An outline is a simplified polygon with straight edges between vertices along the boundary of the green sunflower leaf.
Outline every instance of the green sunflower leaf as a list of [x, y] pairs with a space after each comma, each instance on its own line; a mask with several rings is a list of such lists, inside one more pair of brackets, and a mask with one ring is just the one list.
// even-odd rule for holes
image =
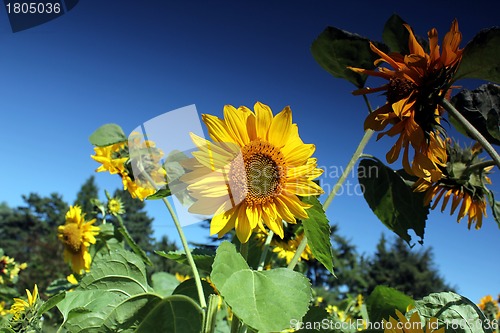
[[[119, 323], [122, 330], [127, 325], [135, 325], [138, 318], [143, 318], [144, 312], [139, 305], [148, 306], [149, 302], [141, 301], [126, 301], [136, 295], [149, 295], [139, 299], [155, 299], [152, 289], [148, 284], [145, 266], [141, 258], [135, 254], [120, 247], [114, 247], [109, 249], [104, 248], [95, 255], [90, 272], [86, 274], [74, 291], [66, 293], [66, 297], [56, 304], [64, 319], [62, 328], [70, 332], [91, 332], [98, 331], [108, 319], [111, 323]], [[141, 317], [136, 317], [136, 312], [141, 312]], [[159, 295], [155, 297], [162, 299]], [[128, 313], [125, 311], [133, 311]]]
[[164, 198], [169, 196], [172, 194], [170, 189], [167, 185], [165, 188], [162, 188], [158, 190], [157, 191], [146, 198], [148, 200], [155, 200]]
[[320, 332], [325, 333], [334, 332], [334, 330], [326, 327], [322, 327], [321, 330], [318, 328], [316, 323], [326, 323], [322, 326], [327, 326], [330, 322], [329, 318], [330, 314], [326, 311], [325, 307], [311, 306], [301, 322], [297, 321], [291, 323], [292, 328], [300, 329], [294, 332], [301, 333], [313, 333]]
[[[201, 248], [196, 248], [191, 251], [192, 256], [198, 269], [205, 272], [210, 273], [212, 269], [212, 265], [214, 260], [215, 254], [213, 250]], [[167, 253], [163, 251], [155, 251], [155, 253], [163, 257], [177, 262], [182, 264], [189, 265], [188, 262], [187, 257], [184, 251], [180, 250], [178, 251], [170, 251]]]
[[310, 283], [308, 279], [302, 274], [285, 268], [281, 268], [264, 271], [255, 271], [250, 269], [243, 258], [236, 250], [234, 245], [226, 241], [220, 244], [214, 261], [211, 278], [224, 300], [232, 309], [235, 314], [248, 326], [258, 331], [267, 332], [277, 332], [290, 328], [291, 321], [300, 319], [306, 314], [312, 297]]
[[500, 229], [500, 201], [496, 201], [494, 195], [493, 191], [489, 190], [487, 192], [487, 196], [493, 215], [493, 216], [499, 227]]
[[486, 326], [491, 324], [474, 302], [460, 295], [450, 292], [443, 292], [439, 293], [434, 293], [427, 296], [420, 300], [415, 301], [414, 307], [407, 315], [411, 315], [414, 311], [418, 311], [420, 315], [426, 318], [434, 317], [438, 319], [440, 323], [444, 323], [446, 327], [446, 332], [463, 333], [493, 333], [492, 328]]
[[[189, 279], [184, 281], [176, 287], [172, 294], [175, 295], [184, 295], [189, 297], [199, 303], [199, 298], [195, 280], [193, 279]], [[212, 285], [203, 279], [201, 282], [204, 293], [206, 303], [208, 304], [210, 295], [215, 295], [217, 294]]]
[[65, 292], [61, 292], [61, 293], [55, 295], [51, 297], [46, 301], [45, 301], [39, 309], [37, 313], [38, 317], [42, 315], [54, 307], [67, 296]]
[[[394, 13], [385, 23], [384, 28], [382, 35], [383, 40], [392, 52], [396, 52], [405, 55], [410, 54], [409, 43], [409, 37], [410, 35], [408, 31], [403, 25], [407, 23], [401, 17]], [[419, 36], [414, 34], [417, 40], [424, 50], [428, 51], [428, 42], [424, 39]]]
[[[451, 99], [451, 102], [460, 113], [492, 144], [500, 145], [500, 85], [490, 84], [484, 84], [472, 91], [465, 89], [461, 91]], [[471, 137], [465, 128], [454, 118], [450, 116], [450, 122], [464, 135]]]
[[461, 63], [455, 76], [455, 80], [466, 78], [473, 78], [500, 83], [500, 57], [498, 56], [500, 53], [500, 27], [494, 27], [480, 31], [464, 48]]
[[[366, 69], [375, 69], [374, 61], [380, 57], [370, 50], [370, 40], [366, 38], [350, 32], [333, 27], [327, 27], [317, 38], [312, 44], [311, 49], [312, 54], [318, 64], [335, 77], [345, 79], [352, 83], [359, 88], [364, 86], [367, 76], [362, 74], [357, 73], [347, 68], [348, 66]], [[386, 45], [378, 42], [372, 42], [381, 50], [385, 52], [389, 50]]]
[[386, 286], [378, 285], [373, 291], [367, 299], [366, 304], [369, 317], [371, 322], [376, 322], [381, 323], [383, 319], [388, 320], [391, 315], [394, 319], [396, 316], [396, 310], [398, 310], [402, 313], [405, 313], [408, 305], [414, 305], [414, 300], [410, 297], [395, 289]]
[[156, 293], [164, 297], [171, 295], [174, 290], [178, 287], [180, 283], [175, 276], [166, 272], [155, 272], [151, 277], [152, 286], [155, 292]]
[[405, 21], [401, 17], [394, 13], [385, 23], [384, 28], [382, 35], [382, 39], [392, 52], [397, 52], [403, 54], [409, 54], [409, 46], [408, 42], [409, 38], [409, 34], [408, 30], [404, 27]]
[[120, 126], [116, 124], [105, 124], [97, 129], [90, 135], [89, 140], [92, 145], [100, 147], [107, 146], [117, 143], [127, 141], [127, 137]]
[[116, 218], [119, 224], [119, 226], [117, 229], [119, 233], [121, 233], [127, 243], [128, 246], [132, 249], [134, 253], [141, 257], [144, 262], [145, 263], [150, 266], [152, 266], [153, 265], [151, 261], [145, 252], [134, 240], [129, 233], [120, 215], [117, 215]]
[[358, 169], [358, 179], [360, 184], [363, 188], [364, 197], [371, 209], [384, 225], [394, 232], [411, 246], [411, 237], [408, 232], [411, 228], [420, 238], [419, 243], [423, 243], [426, 221], [429, 209], [423, 205], [424, 193], [413, 192], [402, 177], [393, 170], [377, 160], [368, 159], [364, 159], [360, 161]]
[[201, 332], [202, 324], [202, 319], [203, 313], [200, 307], [189, 297], [182, 295], [174, 295], [165, 298], [154, 307], [146, 316], [134, 332], [139, 333], [164, 332], [175, 333], [197, 333]]
[[158, 305], [162, 299], [159, 295], [148, 293], [144, 293], [131, 296], [120, 303], [104, 318], [102, 326], [106, 329], [106, 332], [130, 332], [142, 321], [144, 317]]
[[302, 221], [304, 228], [305, 235], [308, 240], [308, 244], [314, 257], [320, 262], [334, 275], [333, 258], [333, 253], [330, 238], [330, 228], [328, 220], [322, 206], [317, 197], [312, 196], [308, 197], [304, 197], [302, 201], [313, 206], [307, 210], [309, 218]]

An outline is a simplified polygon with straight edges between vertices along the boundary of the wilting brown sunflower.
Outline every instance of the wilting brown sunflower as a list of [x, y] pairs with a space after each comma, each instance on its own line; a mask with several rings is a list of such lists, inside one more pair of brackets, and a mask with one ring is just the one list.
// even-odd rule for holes
[[429, 205], [432, 200], [433, 202], [431, 209], [435, 209], [442, 198], [441, 212], [445, 210], [451, 197], [451, 216], [461, 203], [457, 218], [457, 222], [467, 215], [469, 230], [475, 222], [475, 228], [480, 229], [482, 225], [482, 221], [486, 214], [486, 203], [488, 191], [485, 184], [492, 184], [488, 174], [493, 167], [492, 165], [484, 165], [478, 156], [481, 151], [480, 146], [476, 145], [470, 148], [462, 148], [457, 144], [452, 145], [451, 140], [447, 140], [447, 151], [448, 159], [446, 167], [442, 169], [443, 174], [443, 178], [433, 184], [422, 179], [416, 182], [414, 191], [425, 192], [424, 205]]
[[192, 138], [199, 150], [193, 153], [194, 158], [184, 164], [191, 170], [180, 179], [188, 185], [187, 189], [196, 202], [188, 209], [193, 213], [213, 216], [210, 227], [210, 233], [221, 236], [235, 228], [238, 239], [243, 243], [247, 242], [256, 226], [261, 230], [265, 230], [264, 224], [282, 239], [284, 235], [283, 222], [296, 223], [296, 218], [303, 219], [308, 217], [307, 210], [311, 206], [299, 200], [299, 196], [319, 195], [323, 193], [322, 189], [312, 181], [323, 172], [316, 167], [316, 159], [311, 157], [315, 150], [314, 144], [304, 144], [299, 135], [297, 125], [292, 123], [292, 112], [288, 106], [275, 116], [267, 105], [256, 103], [253, 111], [243, 106], [237, 109], [229, 105], [224, 106], [224, 119], [209, 115], [203, 115], [203, 120], [207, 126], [212, 142], [192, 134]]
[[[351, 68], [354, 72], [380, 77], [390, 82], [378, 88], [363, 88], [355, 91], [354, 94], [365, 94], [384, 91], [387, 98], [387, 103], [373, 112], [366, 118], [364, 128], [382, 132], [389, 124], [393, 125], [389, 130], [379, 133], [377, 140], [385, 135], [394, 136], [400, 135], [398, 139], [386, 156], [388, 162], [392, 163], [398, 159], [402, 148], [404, 150], [403, 165], [406, 172], [433, 182], [438, 180], [442, 175], [438, 168], [446, 163], [446, 152], [440, 124], [440, 120], [443, 110], [438, 105], [439, 101], [446, 96], [450, 89], [453, 78], [462, 58], [462, 50], [458, 48], [462, 37], [458, 29], [458, 23], [454, 19], [449, 32], [445, 35], [441, 54], [439, 48], [437, 30], [433, 28], [428, 33], [430, 52], [426, 53], [415, 37], [409, 25], [404, 25], [409, 32], [409, 54], [391, 53], [387, 54], [378, 49], [375, 45], [370, 44], [371, 50], [381, 57], [374, 64], [386, 63], [393, 68], [379, 67], [378, 71], [355, 68]], [[409, 158], [409, 149], [410, 145], [414, 151], [414, 157], [411, 164]]]

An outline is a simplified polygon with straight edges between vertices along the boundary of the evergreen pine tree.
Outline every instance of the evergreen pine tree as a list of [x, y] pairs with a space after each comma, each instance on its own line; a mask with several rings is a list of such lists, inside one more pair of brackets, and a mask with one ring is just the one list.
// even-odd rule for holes
[[98, 188], [95, 182], [95, 177], [92, 175], [86, 180], [77, 194], [76, 201], [75, 199], [74, 205], [78, 205], [82, 208], [82, 212], [86, 214], [86, 219], [91, 219], [96, 217], [96, 212], [94, 211], [94, 207], [90, 199], [98, 198]]
[[382, 236], [377, 246], [377, 250], [370, 264], [367, 293], [371, 293], [377, 285], [385, 285], [399, 290], [404, 293], [417, 299], [426, 296], [431, 293], [452, 290], [453, 288], [449, 286], [439, 274], [433, 262], [433, 255], [431, 246], [419, 251], [411, 248], [399, 236], [390, 247], [387, 247], [387, 242], [384, 236]]

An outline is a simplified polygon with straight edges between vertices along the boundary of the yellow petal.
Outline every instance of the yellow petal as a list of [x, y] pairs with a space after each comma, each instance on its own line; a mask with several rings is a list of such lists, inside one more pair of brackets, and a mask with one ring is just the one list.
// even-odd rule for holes
[[404, 24], [405, 27], [408, 31], [410, 35], [409, 38], [409, 45], [410, 53], [425, 57], [426, 55], [425, 51], [416, 39], [411, 28], [408, 24]]
[[202, 119], [206, 125], [208, 130], [209, 135], [214, 141], [219, 142], [235, 142], [235, 139], [230, 135], [227, 127], [225, 122], [217, 117], [212, 115], [203, 114]]
[[300, 146], [295, 150], [285, 155], [285, 161], [287, 165], [292, 167], [297, 166], [304, 165], [310, 157], [311, 157], [315, 150], [315, 145], [313, 144], [304, 144]]
[[230, 105], [226, 105], [224, 108], [224, 118], [228, 131], [238, 144], [242, 147], [249, 143], [249, 139], [247, 130], [246, 125], [246, 120], [248, 116], [247, 112], [242, 109], [239, 110]]
[[239, 210], [235, 224], [236, 234], [238, 238], [241, 243], [246, 243], [249, 239], [252, 233], [253, 228], [252, 228], [248, 218], [247, 215], [248, 207], [247, 209], [242, 205]]
[[[295, 195], [286, 195], [285, 193], [279, 197], [292, 214], [296, 217], [302, 219], [307, 219], [308, 215], [305, 209], [303, 208], [307, 207], [307, 208], [311, 206], [306, 204], [305, 204]], [[290, 223], [296, 223], [295, 219]]]
[[290, 134], [292, 125], [292, 114], [291, 109], [287, 106], [279, 113], [273, 118], [268, 134], [268, 138], [269, 142], [279, 148], [283, 147], [286, 144]]
[[218, 234], [228, 223], [232, 214], [235, 212], [237, 207], [234, 208], [224, 212], [216, 213], [212, 219], [210, 223], [210, 235]]
[[273, 116], [271, 109], [267, 105], [257, 102], [254, 106], [255, 113], [256, 117], [256, 134], [259, 139], [267, 141], [268, 140], [267, 135], [272, 122]]

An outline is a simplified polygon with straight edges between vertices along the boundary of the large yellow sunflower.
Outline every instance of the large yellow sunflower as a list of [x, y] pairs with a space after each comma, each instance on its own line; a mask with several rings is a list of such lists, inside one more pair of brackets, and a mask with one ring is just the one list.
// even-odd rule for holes
[[[405, 28], [409, 31], [409, 48], [410, 54], [404, 55], [397, 53], [386, 54], [370, 43], [371, 50], [381, 57], [375, 64], [386, 63], [394, 69], [379, 67], [378, 71], [355, 68], [350, 69], [359, 73], [380, 77], [390, 81], [386, 84], [377, 88], [364, 88], [357, 90], [353, 94], [365, 94], [384, 91], [387, 97], [387, 103], [370, 114], [365, 121], [365, 129], [369, 128], [378, 131], [384, 130], [388, 124], [393, 124], [390, 129], [379, 134], [377, 140], [385, 135], [394, 136], [399, 135], [398, 139], [386, 156], [388, 162], [392, 163], [397, 160], [402, 149], [404, 149], [403, 164], [405, 171], [409, 173], [432, 182], [437, 181], [442, 175], [438, 168], [446, 163], [446, 150], [440, 127], [440, 120], [443, 110], [438, 105], [439, 101], [447, 95], [455, 73], [458, 68], [462, 55], [462, 50], [458, 48], [462, 37], [458, 29], [458, 23], [454, 19], [449, 32], [445, 35], [441, 55], [439, 51], [437, 30], [433, 28], [428, 33], [430, 53], [426, 53], [415, 37], [410, 26], [405, 24]], [[409, 149], [410, 145], [414, 150], [414, 157], [411, 165], [409, 159]]]
[[95, 236], [98, 235], [100, 228], [92, 225], [95, 223], [96, 219], [85, 221], [85, 214], [83, 214], [79, 206], [71, 206], [66, 215], [66, 224], [58, 227], [58, 237], [64, 246], [64, 260], [70, 263], [73, 271], [78, 274], [80, 274], [82, 270], [88, 271], [90, 270], [91, 258], [88, 248], [91, 244], [95, 244], [96, 240]]
[[311, 180], [321, 175], [322, 170], [317, 168], [316, 159], [311, 157], [315, 150], [314, 144], [304, 144], [299, 136], [297, 125], [292, 123], [292, 111], [287, 107], [274, 117], [269, 106], [257, 102], [253, 111], [243, 106], [237, 109], [229, 105], [224, 106], [224, 119], [209, 115], [202, 115], [213, 143], [192, 134], [192, 138], [199, 150], [193, 153], [194, 158], [188, 161], [185, 166], [192, 170], [180, 179], [187, 183], [189, 194], [196, 200], [189, 210], [194, 214], [213, 215], [209, 232], [221, 236], [234, 228], [238, 239], [243, 243], [247, 242], [254, 229], [265, 230], [265, 225], [283, 239], [284, 233], [282, 220], [291, 223], [296, 223], [296, 218], [304, 219], [308, 217], [307, 210], [310, 206], [302, 202], [297, 196], [319, 195], [323, 193], [322, 189]]

